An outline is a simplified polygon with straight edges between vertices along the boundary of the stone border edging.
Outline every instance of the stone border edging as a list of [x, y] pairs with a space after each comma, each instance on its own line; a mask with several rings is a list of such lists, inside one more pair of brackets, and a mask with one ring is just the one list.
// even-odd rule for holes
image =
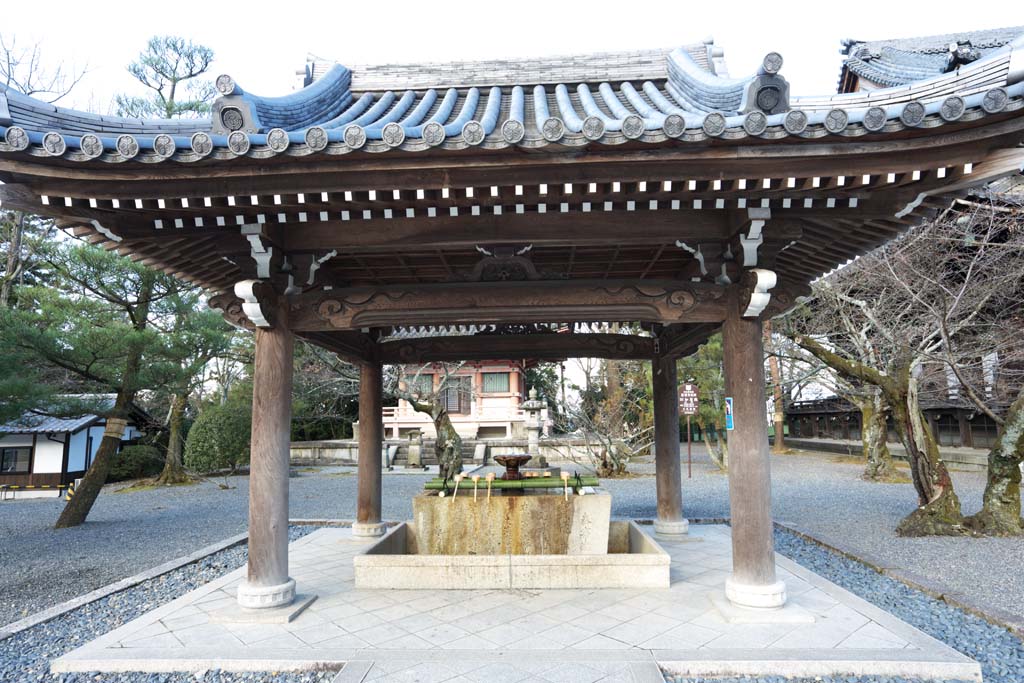
[[[213, 554], [245, 543], [248, 538], [248, 531], [204, 547], [194, 552], [166, 562], [134, 575], [117, 581], [61, 603], [42, 610], [19, 620], [0, 626], [0, 642], [28, 629], [51, 620], [85, 605], [201, 560]], [[304, 526], [321, 526], [350, 527], [353, 520], [311, 519], [290, 519], [289, 524]]]
[[931, 597], [979, 618], [993, 625], [1005, 628], [1017, 637], [1024, 639], [1024, 618], [1007, 611], [980, 606], [968, 596], [945, 588], [933, 580], [908, 571], [887, 566], [886, 562], [868, 553], [859, 555], [841, 548], [837, 542], [826, 536], [817, 536], [789, 522], [773, 521], [775, 528], [791, 533], [802, 539], [865, 565], [880, 574], [900, 582]]
[[40, 611], [27, 617], [0, 627], [0, 642], [27, 629], [53, 619], [79, 607], [132, 587], [151, 579], [199, 561], [212, 554], [245, 543], [249, 533], [243, 533], [204, 547], [197, 551], [169, 561], [129, 577], [120, 580]]

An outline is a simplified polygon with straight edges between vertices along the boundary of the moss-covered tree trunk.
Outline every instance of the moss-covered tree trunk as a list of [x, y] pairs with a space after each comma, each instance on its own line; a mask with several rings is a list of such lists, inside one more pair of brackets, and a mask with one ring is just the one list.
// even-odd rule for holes
[[702, 438], [704, 442], [710, 458], [722, 472], [728, 471], [728, 444], [718, 424], [711, 425], [714, 429], [717, 446], [712, 442], [710, 431], [705, 423], [701, 422], [699, 426]]
[[1024, 534], [1024, 522], [1021, 518], [1021, 465], [1024, 460], [1024, 391], [1022, 391], [1010, 408], [1001, 427], [996, 443], [988, 455], [988, 474], [982, 510], [965, 519], [965, 525], [974, 531], [988, 535], [1007, 536]]
[[[129, 414], [129, 409], [135, 398], [145, 342], [139, 337], [128, 344], [125, 365], [113, 408], [107, 418], [107, 424], [100, 446], [92, 463], [72, 498], [66, 505], [55, 524], [55, 528], [66, 528], [80, 525], [85, 521], [108, 476], [112, 462], [120, 445]], [[138, 296], [139, 303], [135, 310], [134, 325], [136, 332], [142, 332], [148, 324], [150, 301], [155, 286], [156, 272], [147, 270], [142, 276]]]
[[939, 454], [938, 445], [920, 407], [918, 389], [918, 378], [922, 370], [920, 364], [912, 360], [901, 366], [894, 366], [884, 373], [863, 363], [842, 357], [808, 337], [796, 336], [794, 342], [847, 378], [865, 382], [879, 388], [889, 406], [901, 440], [906, 450], [914, 484], [920, 506], [898, 524], [897, 533], [904, 536], [960, 535], [966, 532], [959, 502], [947, 469]]
[[959, 499], [955, 493], [949, 473], [940, 456], [938, 445], [919, 404], [918, 381], [920, 366], [903, 368], [888, 386], [883, 388], [892, 407], [893, 415], [910, 463], [912, 479], [919, 498], [919, 507], [898, 524], [897, 533], [903, 536], [960, 535], [965, 532]]
[[172, 403], [168, 423], [169, 437], [164, 467], [161, 473], [157, 478], [155, 483], [159, 485], [170, 485], [188, 482], [188, 476], [183, 466], [183, 440], [182, 435], [185, 409], [187, 404], [187, 397], [181, 392], [172, 397]]
[[888, 408], [880, 392], [876, 392], [873, 397], [866, 397], [857, 401], [862, 417], [861, 425], [863, 454], [866, 461], [863, 478], [870, 481], [892, 481], [895, 477], [896, 471], [892, 456], [887, 445], [887, 420]]
[[447, 410], [443, 403], [443, 395], [429, 401], [422, 401], [407, 393], [402, 395], [416, 411], [429, 415], [434, 425], [436, 434], [435, 447], [435, 453], [439, 466], [439, 476], [443, 479], [451, 479], [462, 471], [462, 441], [452, 424]]
[[438, 405], [439, 409], [432, 416], [433, 421], [437, 435], [437, 439], [435, 443], [435, 450], [439, 465], [439, 476], [443, 479], [451, 479], [463, 470], [462, 455], [462, 441], [452, 424], [447, 410]]

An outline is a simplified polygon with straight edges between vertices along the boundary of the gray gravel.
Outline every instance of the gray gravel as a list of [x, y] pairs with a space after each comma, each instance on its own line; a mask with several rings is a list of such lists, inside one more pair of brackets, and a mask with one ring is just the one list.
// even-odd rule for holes
[[[862, 467], [834, 455], [799, 454], [772, 457], [773, 513], [775, 520], [788, 523], [819, 539], [885, 568], [898, 568], [920, 583], [954, 595], [984, 610], [1013, 616], [1024, 623], [1024, 538], [900, 538], [894, 532], [897, 522], [916, 508], [916, 495], [911, 484], [875, 484], [859, 479]], [[699, 446], [694, 448], [693, 479], [687, 479], [684, 450], [683, 485], [684, 514], [690, 518], [720, 518], [729, 516], [727, 476], [718, 473]], [[638, 478], [603, 482], [612, 493], [615, 514], [648, 519], [656, 514], [652, 479]], [[977, 471], [951, 471], [965, 515], [981, 508], [986, 473]]]
[[[22, 632], [0, 642], [0, 683], [25, 683], [44, 680], [66, 683], [91, 683], [95, 681], [114, 683], [234, 683], [258, 681], [272, 683], [319, 683], [333, 680], [337, 670], [296, 674], [246, 673], [233, 674], [210, 670], [203, 675], [125, 673], [119, 674], [82, 673], [49, 675], [49, 661], [170, 601], [243, 565], [246, 560], [246, 547], [239, 546], [216, 553], [201, 561], [84, 606], [55, 619]], [[315, 527], [291, 527], [290, 534], [293, 540], [313, 531]]]

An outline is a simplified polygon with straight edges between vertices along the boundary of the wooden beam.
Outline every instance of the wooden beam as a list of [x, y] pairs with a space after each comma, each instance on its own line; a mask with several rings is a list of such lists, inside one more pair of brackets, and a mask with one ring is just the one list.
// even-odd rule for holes
[[[440, 337], [426, 337], [380, 343], [379, 356], [383, 362], [391, 364], [416, 364], [430, 362], [476, 361], [517, 359], [550, 360], [583, 357], [628, 360], [633, 359], [649, 359], [655, 357], [655, 342], [653, 338], [633, 335], [598, 333], [536, 333], [532, 334], [486, 334]], [[338, 333], [320, 333], [319, 338], [328, 338]]]
[[441, 324], [471, 324], [615, 321], [628, 322], [719, 322], [724, 319], [724, 286], [669, 280], [547, 280], [519, 282], [484, 282], [350, 288], [309, 292], [292, 298], [292, 329], [305, 332], [360, 329], [376, 327]]

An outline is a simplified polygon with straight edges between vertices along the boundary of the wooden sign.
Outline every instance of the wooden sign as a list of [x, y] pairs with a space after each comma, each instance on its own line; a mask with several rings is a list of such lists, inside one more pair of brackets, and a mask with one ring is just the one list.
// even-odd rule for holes
[[694, 415], [698, 413], [699, 407], [699, 391], [697, 385], [690, 383], [685, 383], [679, 387], [679, 408], [681, 413], [685, 415]]

